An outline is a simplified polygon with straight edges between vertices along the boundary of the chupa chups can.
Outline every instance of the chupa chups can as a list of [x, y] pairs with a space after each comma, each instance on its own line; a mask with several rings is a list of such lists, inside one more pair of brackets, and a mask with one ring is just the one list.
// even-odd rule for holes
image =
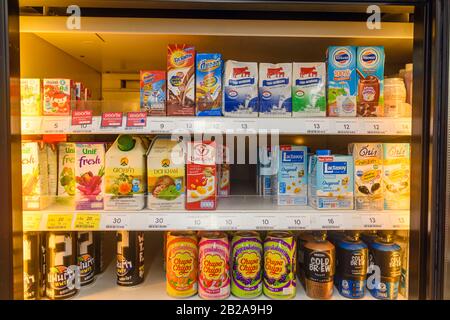
[[121, 286], [134, 286], [143, 282], [144, 278], [144, 233], [137, 231], [118, 231], [117, 234], [117, 284]]
[[241, 232], [236, 232], [232, 239], [231, 250], [231, 263], [232, 267], [231, 274], [231, 291], [234, 296], [241, 298], [254, 298], [260, 296], [262, 292], [262, 273], [263, 247], [261, 239], [258, 232], [253, 231], [239, 231]]
[[45, 249], [42, 234], [35, 232], [28, 232], [23, 234], [23, 250], [24, 290], [24, 300], [36, 300], [42, 298], [45, 294]]
[[198, 243], [196, 234], [193, 232], [182, 231], [178, 232], [169, 232], [166, 237], [166, 290], [168, 295], [178, 298], [188, 297], [196, 294], [198, 289]]
[[80, 284], [83, 286], [91, 283], [94, 281], [95, 271], [95, 263], [96, 259], [95, 252], [95, 242], [94, 233], [91, 231], [79, 231], [77, 238], [77, 264], [79, 268], [80, 276]]
[[296, 243], [295, 238], [290, 232], [269, 232], [266, 237], [264, 243], [264, 264], [263, 287], [263, 291], [266, 296], [275, 299], [289, 299], [295, 297], [296, 293]]
[[46, 239], [47, 241], [46, 259], [47, 263], [47, 271], [46, 294], [49, 299], [54, 300], [67, 299], [78, 293], [78, 278], [76, 270], [76, 232], [49, 232]]
[[227, 235], [223, 232], [206, 232], [201, 235], [199, 243], [199, 296], [204, 299], [226, 299], [230, 294], [230, 282], [229, 267], [230, 247]]

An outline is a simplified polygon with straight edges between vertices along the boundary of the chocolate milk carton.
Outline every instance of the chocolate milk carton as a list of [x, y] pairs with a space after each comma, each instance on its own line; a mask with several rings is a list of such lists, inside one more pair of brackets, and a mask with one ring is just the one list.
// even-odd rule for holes
[[356, 47], [350, 46], [333, 46], [328, 48], [327, 54], [328, 68], [327, 98], [328, 100], [328, 116], [343, 117], [356, 116], [357, 79], [356, 72]]
[[407, 143], [385, 143], [383, 146], [383, 170], [384, 192], [384, 208], [388, 210], [394, 209], [397, 210], [409, 210], [410, 206], [410, 145]]
[[224, 83], [224, 94], [223, 113], [225, 116], [236, 117], [258, 117], [258, 103], [258, 68], [256, 62], [241, 62], [229, 60], [225, 62]]
[[223, 63], [221, 54], [217, 53], [197, 53], [196, 58], [196, 116], [222, 116], [222, 77]]
[[150, 71], [140, 70], [140, 110], [147, 113], [150, 116], [166, 116], [166, 71]]
[[326, 116], [326, 97], [325, 93], [326, 75], [326, 70], [325, 63], [293, 63], [293, 75], [292, 98], [293, 117], [319, 117]]
[[266, 63], [259, 63], [259, 117], [291, 117], [292, 109], [291, 89], [292, 83], [292, 63], [286, 63], [274, 64]]

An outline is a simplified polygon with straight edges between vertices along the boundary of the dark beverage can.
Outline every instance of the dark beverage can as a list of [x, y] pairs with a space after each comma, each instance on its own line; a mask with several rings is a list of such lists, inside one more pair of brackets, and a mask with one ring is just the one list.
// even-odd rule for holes
[[94, 232], [94, 239], [95, 261], [95, 275], [103, 273], [105, 269], [104, 244], [104, 233], [101, 231], [96, 231], [98, 232]]
[[94, 281], [95, 271], [95, 260], [96, 262], [95, 249], [96, 244], [95, 242], [94, 233], [91, 231], [79, 231], [77, 239], [77, 264], [79, 268], [80, 276], [80, 282], [81, 286], [83, 286], [91, 283]]
[[140, 284], [144, 279], [144, 233], [136, 231], [117, 231], [117, 284], [121, 286], [134, 286]]
[[41, 280], [42, 268], [41, 261], [40, 236], [38, 232], [28, 232], [23, 234], [23, 255], [24, 297], [25, 300], [36, 300], [40, 298], [42, 293], [41, 290]]

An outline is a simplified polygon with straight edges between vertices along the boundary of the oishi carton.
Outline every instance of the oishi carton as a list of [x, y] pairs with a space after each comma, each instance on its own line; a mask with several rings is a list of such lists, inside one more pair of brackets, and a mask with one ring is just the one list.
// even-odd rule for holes
[[143, 112], [147, 112], [148, 115], [153, 116], [162, 116], [166, 115], [166, 71], [140, 71], [140, 110]]
[[217, 198], [216, 153], [216, 145], [214, 141], [204, 141], [200, 142], [197, 141], [188, 143], [188, 154], [186, 167], [187, 185], [187, 189], [186, 210], [215, 210], [217, 205]]
[[293, 117], [311, 117], [326, 116], [326, 98], [325, 94], [326, 74], [326, 70], [325, 63], [293, 63], [293, 75], [292, 98]]
[[103, 143], [77, 143], [75, 147], [75, 174], [76, 184], [75, 201], [77, 210], [90, 210], [103, 209], [104, 184], [105, 162], [105, 147]]
[[328, 110], [328, 116], [346, 117], [351, 116], [356, 116], [357, 79], [356, 74], [356, 47], [348, 46], [337, 47], [333, 46], [328, 48], [327, 54], [328, 66], [328, 79], [327, 88]]
[[257, 117], [259, 108], [258, 89], [258, 67], [256, 62], [241, 62], [229, 60], [225, 62], [224, 81], [224, 92], [223, 113], [225, 116], [236, 117]]
[[42, 111], [42, 94], [41, 96], [42, 88], [42, 84], [40, 79], [26, 79], [22, 78], [20, 81], [21, 89], [20, 87], [21, 93], [21, 116], [40, 116]]
[[58, 143], [58, 182], [57, 195], [58, 193], [57, 201], [63, 204], [70, 206], [74, 206], [74, 198], [76, 191], [75, 168], [75, 143], [65, 142], [67, 143]]
[[215, 53], [197, 53], [196, 58], [196, 116], [222, 116], [222, 75], [223, 63], [221, 54]]
[[384, 189], [384, 209], [408, 210], [410, 207], [410, 145], [406, 143], [385, 143], [383, 146], [383, 173]]
[[68, 79], [44, 79], [43, 82], [44, 89], [43, 96], [44, 101], [43, 108], [43, 115], [46, 116], [50, 115], [59, 116], [70, 115], [71, 107], [72, 100], [75, 100], [74, 93], [75, 92], [72, 80]]
[[292, 63], [286, 63], [274, 64], [266, 63], [259, 63], [259, 107], [260, 117], [291, 117], [292, 113], [292, 101], [291, 97], [292, 75]]
[[195, 47], [184, 44], [168, 44], [167, 71], [167, 115], [172, 116], [195, 116]]

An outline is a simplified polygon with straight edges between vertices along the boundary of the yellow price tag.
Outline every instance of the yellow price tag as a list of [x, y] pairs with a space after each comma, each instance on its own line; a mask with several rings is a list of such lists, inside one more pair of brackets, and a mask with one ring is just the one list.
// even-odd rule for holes
[[49, 214], [47, 220], [47, 229], [50, 230], [70, 230], [72, 226], [73, 214]]
[[100, 223], [101, 215], [99, 214], [77, 214], [75, 219], [75, 223], [74, 228], [78, 230], [98, 230], [100, 227]]
[[41, 213], [28, 213], [23, 215], [23, 230], [26, 231], [39, 231], [42, 218], [42, 217]]

